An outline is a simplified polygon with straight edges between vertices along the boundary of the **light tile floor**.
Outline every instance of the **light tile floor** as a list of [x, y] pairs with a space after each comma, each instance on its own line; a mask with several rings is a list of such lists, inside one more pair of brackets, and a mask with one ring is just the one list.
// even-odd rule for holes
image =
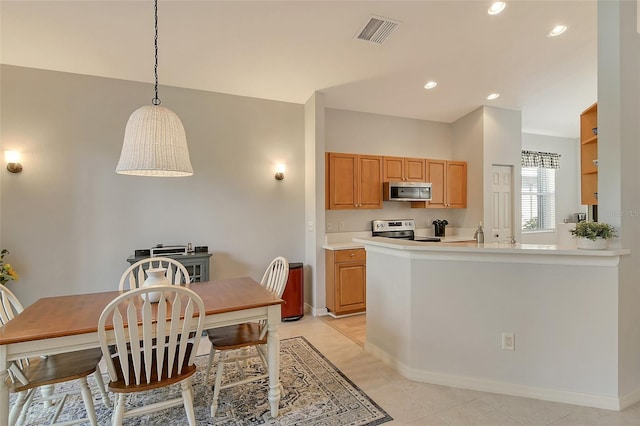
[[[589, 426], [640, 426], [640, 404], [619, 412], [510, 396], [474, 391], [416, 382], [408, 380], [365, 351], [358, 341], [361, 337], [352, 338], [345, 336], [351, 326], [340, 328], [339, 324], [330, 325], [326, 320], [306, 315], [300, 321], [284, 322], [280, 328], [281, 339], [298, 336], [304, 336], [347, 376], [395, 419], [387, 425], [439, 426], [512, 425]], [[208, 352], [206, 337], [201, 351]]]

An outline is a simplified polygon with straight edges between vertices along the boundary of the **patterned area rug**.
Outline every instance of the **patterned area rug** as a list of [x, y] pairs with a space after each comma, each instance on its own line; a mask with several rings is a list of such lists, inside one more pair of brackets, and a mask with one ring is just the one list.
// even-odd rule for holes
[[[214, 378], [212, 373], [209, 384], [203, 383], [206, 368], [207, 356], [198, 356], [196, 362], [199, 367], [194, 379], [195, 407], [196, 418], [199, 425], [234, 426], [273, 425], [334, 425], [373, 426], [388, 422], [393, 419], [353, 383], [302, 336], [281, 341], [281, 380], [285, 393], [280, 402], [280, 416], [276, 419], [271, 419], [268, 398], [268, 383], [266, 379], [233, 387], [220, 391], [220, 404], [214, 420], [210, 416], [210, 406], [213, 394], [211, 388]], [[183, 406], [179, 406], [144, 416], [124, 420], [123, 425], [188, 425]], [[139, 406], [180, 395], [179, 386], [175, 385], [168, 388], [130, 395], [127, 407]], [[76, 395], [67, 399], [64, 410], [58, 421], [69, 420], [85, 415], [84, 406], [80, 397]], [[95, 403], [99, 425], [110, 425], [112, 411], [104, 406], [98, 394]], [[263, 372], [258, 357], [249, 360], [248, 371]], [[238, 374], [230, 364], [225, 369], [225, 381]], [[28, 424], [35, 425], [45, 424], [41, 417], [30, 419]], [[56, 386], [56, 392], [64, 392], [68, 384]]]

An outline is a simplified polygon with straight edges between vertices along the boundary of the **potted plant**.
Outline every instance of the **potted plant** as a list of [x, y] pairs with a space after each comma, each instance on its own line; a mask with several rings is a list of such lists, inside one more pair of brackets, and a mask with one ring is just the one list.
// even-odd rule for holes
[[616, 236], [615, 229], [609, 224], [597, 222], [580, 222], [576, 224], [575, 229], [570, 230], [571, 234], [576, 238], [577, 248], [582, 249], [606, 249], [608, 246], [608, 240]]

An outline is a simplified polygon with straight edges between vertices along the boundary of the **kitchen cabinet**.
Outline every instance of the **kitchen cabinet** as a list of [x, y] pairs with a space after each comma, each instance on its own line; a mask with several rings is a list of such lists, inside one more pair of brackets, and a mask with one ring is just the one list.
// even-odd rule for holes
[[[598, 191], [598, 170], [597, 166], [598, 152], [597, 119], [597, 103], [594, 103], [581, 114], [580, 119], [580, 142], [581, 164], [581, 203], [585, 205], [597, 205], [598, 201], [597, 197]], [[595, 133], [592, 129], [596, 129]]]
[[426, 181], [432, 183], [432, 200], [428, 202], [412, 202], [411, 206], [414, 208], [467, 208], [467, 163], [462, 161], [452, 161], [444, 160], [426, 159], [426, 170], [427, 174]]
[[326, 183], [326, 208], [331, 210], [350, 209], [379, 209], [383, 208], [382, 199], [382, 156], [336, 153], [326, 153], [326, 171], [325, 175]]
[[425, 182], [426, 176], [425, 159], [418, 158], [396, 157], [388, 157], [386, 155], [383, 159], [383, 182], [397, 181], [416, 182]]
[[[179, 255], [164, 255], [161, 257], [168, 257], [177, 260], [185, 266], [190, 276], [191, 282], [200, 282], [209, 281], [209, 265], [212, 254], [208, 253], [191, 253], [193, 254]], [[131, 256], [126, 259], [131, 265], [138, 261], [150, 257], [148, 256]], [[145, 265], [145, 270], [149, 266]]]
[[346, 249], [344, 250], [325, 250], [326, 278], [326, 302], [327, 308], [332, 315], [341, 315], [366, 311], [366, 253], [364, 249]]

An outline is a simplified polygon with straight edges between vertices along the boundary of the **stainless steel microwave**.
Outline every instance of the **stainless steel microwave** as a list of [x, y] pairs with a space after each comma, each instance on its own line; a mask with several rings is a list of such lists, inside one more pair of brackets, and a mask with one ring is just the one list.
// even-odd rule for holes
[[424, 182], [383, 182], [383, 201], [430, 201], [432, 198], [432, 184]]

